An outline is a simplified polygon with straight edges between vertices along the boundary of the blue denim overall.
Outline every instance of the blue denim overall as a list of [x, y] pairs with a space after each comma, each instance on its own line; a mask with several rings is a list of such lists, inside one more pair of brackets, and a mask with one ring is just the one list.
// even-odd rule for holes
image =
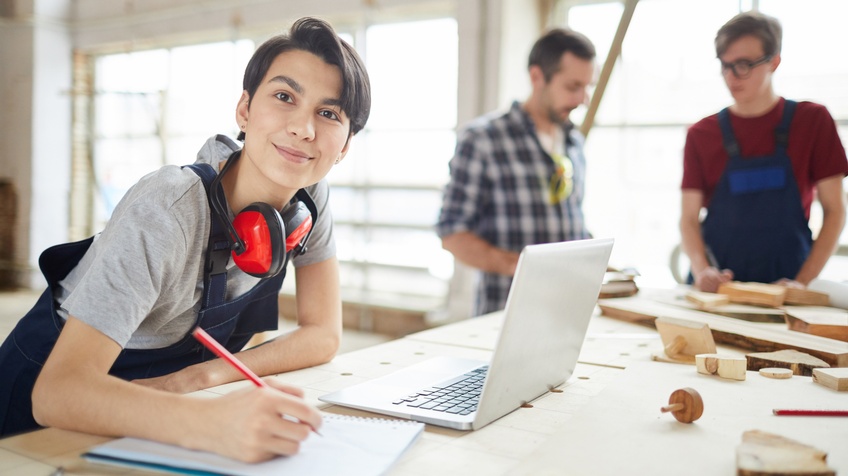
[[[89, 238], [79, 242], [64, 244], [49, 248], [39, 257], [39, 265], [49, 285], [35, 305], [19, 322], [0, 348], [0, 436], [39, 428], [32, 415], [31, 393], [39, 372], [51, 351], [64, 324], [56, 312], [53, 292], [59, 282], [75, 267], [94, 240]], [[219, 221], [213, 217], [205, 264], [204, 287], [201, 306], [195, 326], [200, 326], [232, 352], [239, 352], [255, 333], [276, 329], [278, 321], [278, 294], [285, 276], [285, 269], [275, 277], [263, 280], [243, 295], [231, 301], [226, 301], [226, 266], [230, 256], [229, 244]], [[163, 348], [147, 350], [125, 349], [119, 354], [109, 373], [122, 379], [129, 380], [161, 376], [216, 357], [193, 338], [190, 332], [176, 343]], [[187, 166], [202, 178], [207, 190], [215, 176], [215, 170], [207, 164], [195, 164]]]
[[791, 161], [787, 153], [789, 130], [796, 105], [794, 101], [786, 100], [781, 121], [775, 130], [775, 151], [770, 155], [743, 159], [730, 122], [728, 109], [719, 112], [718, 119], [729, 160], [711, 201], [702, 229], [705, 244], [712, 253], [720, 269], [732, 269], [735, 281], [770, 283], [782, 278], [794, 279], [809, 254], [812, 243], [812, 235], [807, 223]]

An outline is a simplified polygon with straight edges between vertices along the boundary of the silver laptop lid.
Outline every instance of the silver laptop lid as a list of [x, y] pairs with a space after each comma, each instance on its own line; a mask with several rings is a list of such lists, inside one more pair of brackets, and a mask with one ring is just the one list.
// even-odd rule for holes
[[526, 246], [522, 252], [506, 305], [504, 321], [491, 363], [473, 424], [475, 430], [564, 383], [573, 373], [598, 296], [613, 244], [613, 239], [591, 239]]

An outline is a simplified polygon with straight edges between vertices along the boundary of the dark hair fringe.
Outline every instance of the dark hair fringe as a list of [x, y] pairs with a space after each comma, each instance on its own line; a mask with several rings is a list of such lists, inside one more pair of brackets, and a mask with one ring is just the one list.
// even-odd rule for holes
[[[264, 42], [254, 53], [246, 68], [243, 80], [243, 88], [248, 94], [250, 101], [273, 62], [281, 53], [293, 50], [302, 50], [316, 55], [327, 63], [338, 67], [342, 76], [342, 90], [340, 100], [340, 107], [350, 119], [350, 133], [355, 134], [364, 128], [370, 114], [371, 103], [370, 80], [363, 63], [357, 52], [348, 44], [339, 38], [330, 24], [317, 18], [305, 17], [295, 21], [288, 34], [277, 35]], [[239, 136], [239, 140], [245, 140], [243, 131]]]
[[593, 60], [596, 55], [595, 47], [589, 39], [584, 35], [568, 28], [556, 28], [549, 31], [537, 40], [531, 50], [528, 60], [528, 68], [535, 65], [541, 68], [546, 81], [550, 80], [553, 75], [558, 72], [562, 55], [569, 52], [584, 60]]
[[780, 54], [782, 45], [782, 27], [779, 21], [775, 18], [756, 11], [748, 11], [736, 15], [720, 28], [714, 41], [716, 50], [716, 56], [720, 57], [734, 41], [745, 36], [753, 36], [761, 41], [764, 54], [770, 57]]

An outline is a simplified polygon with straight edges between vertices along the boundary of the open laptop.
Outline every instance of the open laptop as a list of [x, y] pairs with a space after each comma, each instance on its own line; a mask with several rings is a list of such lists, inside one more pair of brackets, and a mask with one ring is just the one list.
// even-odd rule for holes
[[[449, 357], [436, 357], [389, 374], [319, 397], [320, 401], [461, 430], [478, 429], [531, 401], [565, 382], [573, 373], [598, 296], [613, 244], [613, 239], [589, 239], [583, 240], [526, 246], [521, 253], [504, 312], [504, 320], [491, 362]], [[460, 396], [447, 394], [454, 391], [469, 391]]]

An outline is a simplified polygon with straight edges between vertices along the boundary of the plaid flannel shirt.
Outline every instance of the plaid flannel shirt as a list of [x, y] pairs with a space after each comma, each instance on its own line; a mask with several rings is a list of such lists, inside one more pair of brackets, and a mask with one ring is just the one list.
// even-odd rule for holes
[[[508, 111], [486, 115], [472, 121], [459, 135], [454, 156], [450, 162], [450, 180], [444, 190], [442, 207], [436, 228], [437, 234], [442, 237], [459, 232], [471, 232], [497, 247], [518, 252], [527, 245], [591, 238], [585, 226], [582, 210], [586, 165], [583, 153], [583, 136], [572, 128], [565, 129], [566, 151], [573, 164], [573, 191], [566, 199], [552, 206], [548, 200], [548, 183], [555, 170], [554, 161], [539, 143], [534, 124], [517, 101]], [[512, 277], [481, 272], [478, 277], [474, 316], [504, 309]]]

